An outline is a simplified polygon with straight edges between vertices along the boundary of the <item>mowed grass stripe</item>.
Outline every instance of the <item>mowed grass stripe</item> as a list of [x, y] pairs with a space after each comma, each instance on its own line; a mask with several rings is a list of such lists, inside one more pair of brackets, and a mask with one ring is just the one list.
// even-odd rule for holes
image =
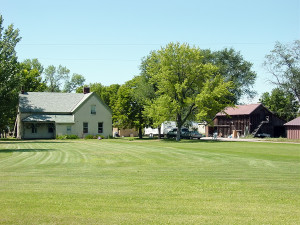
[[[299, 146], [257, 143], [228, 143], [189, 141], [177, 142], [155, 141], [91, 140], [77, 140], [75, 141], [38, 141], [16, 142], [8, 149], [31, 149], [35, 151], [20, 151], [0, 153], [0, 164], [5, 161], [6, 167], [1, 167], [0, 202], [0, 223], [17, 224], [25, 223], [32, 224], [67, 224], [71, 223], [86, 224], [188, 224], [299, 224], [299, 165]], [[15, 157], [19, 163], [14, 166]], [[20, 158], [27, 159], [23, 162]]]

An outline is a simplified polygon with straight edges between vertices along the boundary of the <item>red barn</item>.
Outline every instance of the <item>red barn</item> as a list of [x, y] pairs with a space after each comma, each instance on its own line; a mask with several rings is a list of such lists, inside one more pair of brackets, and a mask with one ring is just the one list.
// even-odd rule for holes
[[259, 104], [237, 105], [234, 107], [227, 107], [224, 111], [217, 114], [214, 119], [214, 126], [208, 128], [208, 134], [210, 137], [213, 133], [217, 132], [218, 135], [222, 137], [227, 137], [235, 131], [241, 135], [251, 134], [255, 136], [270, 135], [268, 136], [274, 137], [285, 136], [285, 130], [284, 126], [285, 121], [281, 119], [276, 116], [268, 109], [260, 103]]
[[292, 120], [285, 124], [284, 124], [286, 128], [287, 134], [287, 138], [290, 139], [300, 139], [300, 117], [295, 118], [297, 119]]

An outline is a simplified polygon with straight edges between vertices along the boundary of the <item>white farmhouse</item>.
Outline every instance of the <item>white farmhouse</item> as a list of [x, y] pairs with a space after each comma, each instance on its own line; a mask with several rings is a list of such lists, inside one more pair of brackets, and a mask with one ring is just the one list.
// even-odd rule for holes
[[84, 93], [66, 93], [44, 92], [25, 92], [19, 95], [19, 105], [17, 119], [17, 138], [22, 139], [54, 138], [58, 135], [76, 135], [81, 138], [82, 138], [89, 134], [92, 135], [102, 135], [106, 137], [112, 134], [112, 113], [108, 106], [102, 101], [96, 93], [89, 93], [89, 89]]

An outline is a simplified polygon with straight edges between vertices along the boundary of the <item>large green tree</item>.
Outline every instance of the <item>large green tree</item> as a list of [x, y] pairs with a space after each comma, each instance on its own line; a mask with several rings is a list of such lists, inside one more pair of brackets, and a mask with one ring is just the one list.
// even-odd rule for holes
[[218, 51], [204, 50], [201, 51], [203, 56], [203, 63], [211, 63], [218, 67], [220, 75], [222, 76], [225, 81], [232, 81], [232, 86], [229, 91], [232, 93], [231, 100], [238, 104], [241, 98], [245, 97], [249, 98], [253, 98], [257, 93], [252, 89], [256, 79], [256, 73], [252, 69], [253, 64], [245, 60], [241, 54], [232, 48], [227, 48]]
[[61, 90], [62, 83], [63, 83], [69, 79], [69, 76], [70, 70], [60, 64], [57, 69], [54, 65], [51, 65], [47, 67], [44, 72], [45, 76], [45, 80], [47, 84], [47, 91], [52, 92], [60, 92]]
[[47, 88], [46, 84], [42, 81], [42, 74], [44, 69], [40, 62], [36, 59], [27, 59], [20, 63], [20, 69], [21, 67], [20, 74], [20, 78], [21, 82], [20, 85], [24, 91], [43, 91]]
[[114, 126], [120, 128], [134, 128], [138, 130], [139, 134], [139, 138], [142, 138], [142, 131], [144, 127], [148, 125], [148, 119], [143, 112], [144, 112], [145, 101], [144, 103], [145, 98], [142, 91], [141, 85], [143, 85], [142, 76], [135, 76], [132, 80], [128, 81], [124, 84], [118, 89], [116, 101], [112, 107], [113, 111], [113, 118]]
[[74, 91], [79, 87], [83, 86], [85, 82], [85, 80], [84, 76], [76, 73], [73, 73], [73, 74], [70, 80], [66, 80], [64, 87], [63, 92], [67, 92], [69, 93]]
[[263, 93], [260, 99], [261, 102], [279, 117], [287, 121], [289, 121], [295, 118], [299, 109], [299, 104], [292, 93], [287, 92], [279, 88], [276, 88], [272, 90], [271, 94], [267, 92]]
[[1, 131], [13, 122], [15, 116], [14, 112], [15, 112], [18, 100], [18, 94], [20, 90], [20, 79], [19, 75], [20, 68], [18, 64], [17, 59], [15, 48], [17, 44], [21, 39], [19, 36], [19, 29], [14, 29], [13, 25], [9, 25], [5, 30], [3, 24], [3, 18], [0, 14], [0, 97], [0, 127]]
[[276, 43], [274, 48], [270, 54], [266, 55], [264, 65], [268, 72], [274, 76], [271, 82], [287, 92], [292, 93], [297, 99], [300, 103], [300, 40], [296, 40], [292, 43], [288, 44], [283, 44], [279, 42]]
[[187, 122], [196, 119], [199, 121], [211, 121], [217, 112], [223, 110], [226, 106], [231, 105], [232, 101], [230, 101], [231, 94], [229, 90], [232, 86], [232, 82], [225, 82], [223, 77], [219, 73], [219, 68], [209, 63], [203, 63], [203, 56], [201, 50], [195, 47], [191, 47], [187, 44], [171, 43], [157, 51], [151, 52], [145, 69], [149, 77], [149, 81], [153, 84], [156, 95], [155, 99], [149, 107], [155, 107], [158, 114], [162, 112], [167, 116], [169, 120], [175, 120], [179, 131], [176, 139], [180, 141], [180, 131], [182, 126]]

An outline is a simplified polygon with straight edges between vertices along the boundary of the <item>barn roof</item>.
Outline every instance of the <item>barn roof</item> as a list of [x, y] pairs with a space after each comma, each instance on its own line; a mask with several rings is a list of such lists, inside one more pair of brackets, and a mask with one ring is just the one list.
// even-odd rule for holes
[[260, 106], [263, 104], [259, 103], [257, 104], [239, 105], [234, 106], [236, 107], [230, 107], [226, 108], [223, 112], [219, 112], [216, 116], [220, 116], [231, 115], [229, 116], [238, 115], [249, 115], [254, 111]]
[[70, 113], [72, 112], [93, 93], [89, 93], [85, 94], [81, 93], [67, 93], [45, 92], [28, 92], [19, 95], [19, 108], [20, 112], [25, 113]]
[[288, 126], [300, 126], [300, 117], [298, 117], [294, 119], [283, 125]]

